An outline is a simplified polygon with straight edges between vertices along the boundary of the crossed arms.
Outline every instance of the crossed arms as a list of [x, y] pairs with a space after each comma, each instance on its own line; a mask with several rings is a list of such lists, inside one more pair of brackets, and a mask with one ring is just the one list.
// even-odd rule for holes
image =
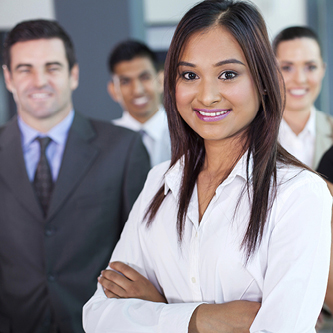
[[[201, 304], [194, 311], [189, 324], [188, 333], [212, 333], [217, 332], [221, 333], [238, 332], [236, 333], [248, 332], [251, 325], [260, 307], [260, 303], [245, 301], [235, 301], [222, 304]], [[109, 264], [111, 270], [103, 270], [98, 280], [102, 286], [105, 294], [108, 298], [134, 298], [148, 301], [168, 303], [164, 296], [160, 294], [153, 284], [147, 279], [131, 267], [121, 262], [113, 262]]]

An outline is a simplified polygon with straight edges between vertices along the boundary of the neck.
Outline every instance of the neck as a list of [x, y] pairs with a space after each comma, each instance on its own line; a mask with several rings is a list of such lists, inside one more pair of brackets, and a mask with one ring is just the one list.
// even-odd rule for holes
[[235, 165], [240, 159], [244, 152], [244, 145], [242, 141], [239, 137], [235, 137], [222, 143], [213, 141], [205, 141], [205, 160], [203, 170], [213, 175], [220, 176], [220, 179], [225, 179], [229, 174], [232, 170]]
[[157, 110], [152, 113], [150, 113], [146, 115], [142, 115], [141, 117], [141, 115], [131, 114], [132, 117], [142, 124], [143, 124], [153, 117], [157, 112], [160, 109], [155, 109]]
[[311, 111], [311, 109], [305, 110], [295, 111], [291, 111], [286, 109], [283, 114], [283, 118], [287, 123], [293, 132], [297, 135], [299, 135], [304, 129], [310, 117]]
[[37, 131], [41, 133], [46, 133], [48, 132], [66, 118], [70, 112], [70, 108], [66, 113], [64, 112], [57, 114], [52, 117], [40, 118], [30, 117], [32, 116], [25, 114], [27, 113], [22, 113], [18, 112], [19, 115], [24, 122], [29, 126]]

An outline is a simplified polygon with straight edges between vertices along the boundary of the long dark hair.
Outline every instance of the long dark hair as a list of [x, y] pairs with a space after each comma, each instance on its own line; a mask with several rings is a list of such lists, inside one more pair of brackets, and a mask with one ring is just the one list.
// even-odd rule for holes
[[[247, 160], [247, 191], [252, 184], [252, 205], [247, 230], [241, 246], [246, 249], [247, 259], [255, 251], [262, 238], [265, 223], [271, 203], [276, 193], [276, 161], [301, 166], [303, 165], [291, 157], [277, 142], [278, 132], [284, 106], [283, 80], [269, 42], [264, 20], [255, 6], [247, 2], [227, 0], [207, 0], [200, 3], [188, 11], [177, 26], [166, 60], [165, 69], [165, 85], [164, 96], [171, 138], [172, 152], [170, 168], [180, 159], [184, 158], [184, 168], [178, 205], [177, 226], [179, 241], [182, 238], [188, 206], [199, 174], [202, 169], [205, 158], [204, 140], [186, 124], [179, 114], [176, 105], [175, 90], [178, 75], [178, 63], [185, 46], [190, 36], [196, 32], [205, 30], [215, 26], [220, 26], [229, 31], [241, 47], [247, 61], [249, 69], [261, 100], [261, 104], [256, 116], [249, 126], [247, 133], [247, 144], [244, 150], [249, 149]], [[146, 214], [148, 227], [152, 222], [164, 199], [164, 186], [162, 186], [152, 200]], [[253, 160], [253, 170], [249, 173], [249, 164], [251, 156]]]

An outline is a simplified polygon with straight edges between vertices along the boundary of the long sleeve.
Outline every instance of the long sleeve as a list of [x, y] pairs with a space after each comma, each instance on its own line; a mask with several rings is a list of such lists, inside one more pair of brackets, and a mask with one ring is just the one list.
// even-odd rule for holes
[[149, 174], [144, 188], [133, 208], [111, 260], [127, 263], [150, 280], [159, 291], [163, 292], [169, 304], [148, 302], [136, 299], [107, 299], [100, 286], [84, 308], [83, 321], [86, 332], [167, 332], [186, 333], [193, 312], [201, 303], [220, 304], [236, 300], [259, 301], [262, 305], [250, 329], [250, 333], [315, 333], [314, 327], [324, 299], [329, 267], [330, 241], [330, 229], [332, 198], [324, 181], [311, 172], [287, 167], [280, 171], [278, 191], [269, 213], [261, 243], [247, 263], [241, 247], [249, 216], [250, 202], [246, 195], [238, 197], [244, 188], [246, 169], [240, 161], [226, 180], [219, 186], [202, 219], [198, 223], [198, 205], [196, 191], [192, 196], [187, 214], [182, 243], [178, 242], [176, 226], [177, 207], [181, 173], [177, 165], [165, 175], [165, 198], [152, 224], [148, 229], [143, 220], [147, 206], [161, 185], [161, 179], [166, 167], [157, 166]]
[[330, 247], [330, 227], [332, 200], [323, 181], [309, 182], [305, 180], [303, 184], [295, 186], [290, 186], [280, 199], [278, 195], [275, 213], [276, 224], [270, 234], [267, 255], [267, 267], [263, 287], [262, 305], [251, 327], [250, 333], [288, 332], [299, 333], [312, 332], [324, 300], [328, 276]]
[[[168, 304], [145, 301], [138, 299], [110, 299], [106, 297], [99, 283], [95, 294], [86, 304], [83, 309], [83, 327], [87, 333], [94, 332], [158, 332], [162, 333], [179, 332], [187, 332], [189, 321], [195, 308], [202, 303], [188, 303]], [[142, 205], [144, 205], [143, 195], [141, 194], [135, 204], [131, 212], [128, 220], [124, 228], [121, 238], [116, 247], [112, 256], [111, 261], [121, 261], [135, 268], [138, 272], [146, 277], [149, 275], [141, 249], [139, 234], [137, 227], [137, 219], [142, 218]], [[159, 285], [154, 285], [161, 290]]]

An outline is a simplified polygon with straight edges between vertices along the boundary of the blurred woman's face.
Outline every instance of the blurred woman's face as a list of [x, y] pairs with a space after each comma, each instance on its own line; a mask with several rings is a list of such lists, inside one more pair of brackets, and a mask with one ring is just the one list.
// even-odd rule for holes
[[188, 125], [206, 141], [208, 140], [228, 142], [227, 140], [236, 136], [244, 131], [253, 120], [257, 113], [260, 105], [258, 93], [242, 50], [238, 43], [228, 31], [220, 27], [214, 27], [207, 30], [193, 34], [189, 39], [185, 47], [178, 64], [178, 79], [176, 85], [176, 100], [177, 108], [181, 116]]
[[325, 73], [325, 65], [321, 57], [319, 45], [314, 39], [308, 38], [298, 38], [293, 40], [283, 41], [278, 45], [276, 55], [284, 78], [286, 89], [286, 111], [309, 111], [317, 98], [321, 88], [321, 84]]

